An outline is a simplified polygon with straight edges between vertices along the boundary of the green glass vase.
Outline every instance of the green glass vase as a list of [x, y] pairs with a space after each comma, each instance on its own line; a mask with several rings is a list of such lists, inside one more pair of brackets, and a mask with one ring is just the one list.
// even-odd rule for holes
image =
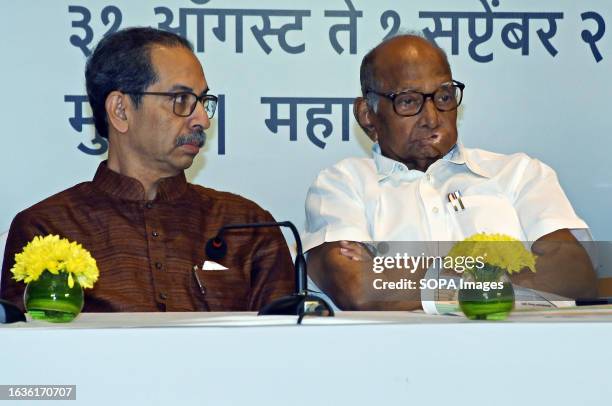
[[58, 323], [72, 321], [81, 311], [83, 307], [84, 301], [83, 289], [75, 278], [73, 288], [68, 287], [68, 274], [63, 272], [57, 274], [53, 274], [48, 271], [44, 271], [36, 281], [32, 281], [28, 283], [24, 293], [24, 303], [26, 310], [32, 319], [41, 320]]
[[467, 270], [463, 273], [461, 285], [458, 295], [459, 304], [460, 308], [467, 318], [474, 320], [505, 320], [514, 307], [514, 290], [511, 282], [505, 269], [486, 264], [482, 269], [477, 269]]

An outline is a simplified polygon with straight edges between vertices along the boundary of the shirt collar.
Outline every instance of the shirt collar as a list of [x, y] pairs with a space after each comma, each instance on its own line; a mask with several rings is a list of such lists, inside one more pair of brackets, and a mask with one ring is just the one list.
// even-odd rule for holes
[[[94, 187], [108, 194], [124, 200], [142, 201], [146, 200], [144, 187], [138, 180], [118, 173], [108, 168], [107, 161], [102, 161], [99, 166], [94, 177], [93, 182]], [[160, 180], [155, 201], [166, 201], [175, 199], [181, 196], [187, 190], [188, 186], [184, 172], [182, 171], [175, 176], [164, 178]]]
[[479, 165], [477, 161], [470, 156], [470, 151], [464, 147], [462, 143], [458, 141], [455, 145], [443, 159], [455, 164], [461, 165], [465, 165], [470, 171], [476, 174], [486, 178], [491, 178], [492, 174], [480, 165]]
[[[457, 142], [453, 148], [441, 159], [458, 165], [465, 165], [471, 171], [476, 174], [488, 178], [492, 177], [490, 173], [482, 168], [474, 159], [470, 159], [469, 152], [460, 142]], [[378, 180], [381, 181], [397, 171], [401, 171], [407, 169], [404, 164], [387, 157], [383, 156], [380, 147], [378, 143], [374, 143], [372, 147], [373, 160], [374, 160], [378, 175]], [[422, 171], [412, 170], [408, 170], [410, 172], [418, 172], [422, 174]]]
[[378, 180], [380, 181], [389, 176], [396, 170], [398, 170], [400, 166], [405, 166], [399, 162], [384, 156], [383, 156], [379, 145], [377, 142], [372, 145], [372, 152], [373, 158], [377, 171], [378, 176]]

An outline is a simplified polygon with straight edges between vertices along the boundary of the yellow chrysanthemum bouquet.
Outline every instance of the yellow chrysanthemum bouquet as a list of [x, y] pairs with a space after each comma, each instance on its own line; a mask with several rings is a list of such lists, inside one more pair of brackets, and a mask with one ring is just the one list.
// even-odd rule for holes
[[79, 244], [68, 240], [57, 235], [48, 235], [44, 237], [37, 236], [25, 246], [22, 252], [15, 255], [15, 264], [11, 270], [13, 274], [13, 279], [24, 282], [28, 284], [24, 297], [25, 307], [33, 318], [51, 321], [70, 321], [79, 313], [83, 305], [83, 297], [82, 288], [92, 288], [99, 276], [99, 271], [95, 260], [88, 251]]
[[527, 250], [523, 243], [512, 237], [502, 234], [495, 234], [477, 233], [455, 244], [448, 255], [453, 258], [462, 257], [466, 258], [469, 257], [473, 258], [482, 257], [482, 261], [491, 266], [500, 268], [505, 270], [509, 273], [517, 273], [524, 269], [529, 269], [535, 273], [535, 256]]
[[514, 306], [514, 291], [508, 274], [517, 273], [523, 270], [535, 271], [536, 256], [529, 251], [523, 243], [507, 235], [479, 233], [471, 236], [462, 241], [455, 244], [447, 255], [454, 258], [471, 258], [476, 265], [464, 271], [459, 292], [459, 305], [464, 314], [471, 319], [487, 319], [498, 320], [506, 318]]

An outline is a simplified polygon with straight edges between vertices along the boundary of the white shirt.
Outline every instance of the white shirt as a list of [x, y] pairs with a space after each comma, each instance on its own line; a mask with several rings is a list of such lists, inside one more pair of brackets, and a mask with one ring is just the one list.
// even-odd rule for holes
[[[468, 149], [458, 143], [445, 157], [432, 164], [425, 172], [409, 169], [403, 164], [383, 156], [378, 145], [373, 144], [373, 158], [349, 158], [321, 171], [309, 190], [306, 201], [306, 227], [303, 239], [305, 251], [326, 242], [343, 240], [356, 241], [458, 241], [478, 232], [507, 234], [522, 241], [533, 241], [558, 229], [588, 229], [586, 223], [577, 216], [560, 186], [555, 172], [545, 164], [522, 153], [504, 155], [477, 149]], [[456, 212], [447, 195], [458, 190], [461, 194], [465, 210]]]

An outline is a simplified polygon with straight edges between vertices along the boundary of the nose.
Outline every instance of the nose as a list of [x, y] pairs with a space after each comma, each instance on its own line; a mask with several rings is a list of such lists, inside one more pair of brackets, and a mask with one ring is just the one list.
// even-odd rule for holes
[[425, 99], [423, 107], [421, 112], [420, 123], [422, 127], [426, 127], [432, 129], [438, 127], [439, 123], [439, 112], [434, 103], [431, 95]]
[[194, 110], [189, 118], [190, 120], [190, 127], [202, 127], [203, 129], [207, 129], [211, 126], [210, 120], [202, 102], [198, 101]]

